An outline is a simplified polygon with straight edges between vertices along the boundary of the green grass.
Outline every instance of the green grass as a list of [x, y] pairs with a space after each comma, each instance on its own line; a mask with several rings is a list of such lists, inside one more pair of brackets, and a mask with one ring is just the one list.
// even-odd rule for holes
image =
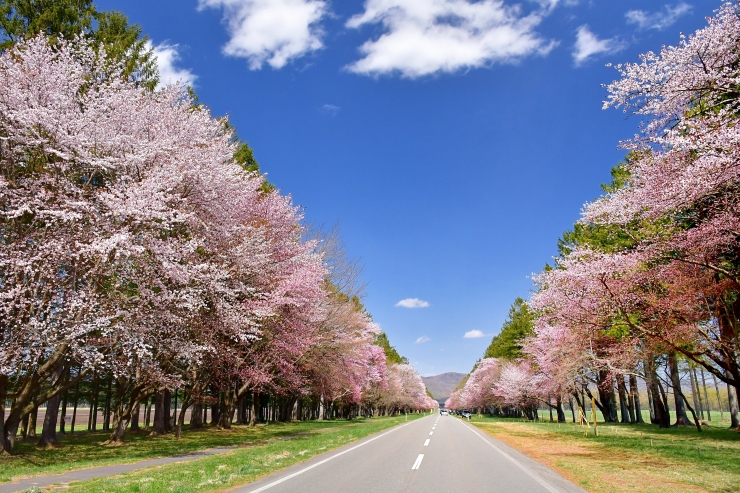
[[[203, 430], [183, 430], [182, 439], [176, 440], [173, 433], [160, 437], [150, 437], [146, 432], [128, 433], [124, 444], [117, 446], [102, 446], [108, 435], [103, 433], [80, 433], [60, 435], [60, 446], [52, 449], [40, 449], [35, 446], [37, 438], [18, 443], [16, 455], [0, 455], [0, 482], [6, 482], [25, 477], [50, 475], [72, 470], [106, 465], [130, 463], [152, 458], [176, 455], [216, 447], [254, 445], [294, 435], [310, 433], [319, 436], [330, 430], [373, 429], [379, 426], [391, 426], [404, 417], [348, 421], [344, 420], [272, 423], [251, 428], [247, 426], [235, 426], [230, 430], [207, 428]], [[410, 420], [416, 415], [409, 415]]]
[[[66, 491], [70, 493], [92, 492], [99, 493], [165, 493], [213, 492], [248, 483], [281, 469], [373, 434], [404, 422], [405, 416], [398, 416], [339, 422], [330, 427], [314, 426], [312, 432], [285, 440], [261, 442], [253, 446], [240, 448], [228, 453], [187, 462], [144, 469], [120, 475], [72, 484]], [[294, 432], [305, 428], [305, 423], [283, 425]], [[409, 422], [425, 415], [409, 415]]]
[[[711, 420], [706, 420], [707, 416], [705, 413], [705, 421], [710, 425], [718, 427], [724, 426], [729, 428], [731, 422], [729, 413], [725, 412], [721, 414], [717, 411], [711, 411]], [[540, 409], [538, 412], [540, 419], [545, 420], [550, 420], [550, 415], [549, 410], [545, 409]], [[650, 423], [650, 412], [647, 410], [642, 410], [641, 414], [645, 423]], [[570, 409], [564, 408], [567, 421], [572, 421], [572, 414]], [[597, 409], [597, 422], [599, 423], [604, 421], [602, 412]], [[671, 418], [671, 422], [675, 422], [675, 411], [669, 411]], [[592, 420], [590, 408], [587, 412], [587, 417]], [[553, 409], [553, 419], [557, 420], [557, 414]], [[692, 418], [691, 414], [687, 412], [690, 421]], [[576, 410], [576, 412], [576, 418], [578, 415]], [[698, 419], [702, 422], [701, 418]]]
[[715, 421], [715, 425], [706, 427], [702, 433], [691, 427], [660, 429], [656, 425], [598, 424], [598, 436], [594, 436], [593, 427], [586, 428], [570, 423], [560, 424], [543, 421], [538, 423], [512, 419], [473, 416], [472, 423], [513, 446], [556, 469], [589, 491], [620, 492], [636, 491], [648, 492], [705, 491], [728, 493], [740, 491], [740, 434]]

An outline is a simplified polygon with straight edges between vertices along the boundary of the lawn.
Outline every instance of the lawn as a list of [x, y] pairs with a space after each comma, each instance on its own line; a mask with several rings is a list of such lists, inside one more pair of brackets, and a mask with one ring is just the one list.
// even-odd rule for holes
[[717, 422], [700, 433], [693, 427], [673, 428], [662, 430], [653, 425], [598, 424], [598, 436], [594, 436], [593, 427], [587, 428], [572, 423], [560, 424], [544, 421], [536, 423], [512, 419], [473, 416], [472, 423], [495, 437], [555, 470], [568, 479], [593, 493], [607, 492], [612, 493], [635, 492], [648, 493], [703, 492], [734, 493], [740, 490], [740, 434]]
[[[100, 479], [72, 484], [66, 491], [70, 493], [128, 493], [132, 492], [151, 493], [165, 493], [216, 492], [248, 483], [296, 463], [305, 461], [314, 456], [337, 448], [404, 422], [405, 416], [399, 416], [329, 423], [334, 426], [314, 426], [310, 433], [295, 436], [286, 440], [262, 441], [248, 447], [241, 447], [226, 454], [208, 457], [185, 463], [164, 465]], [[317, 422], [282, 425], [286, 428], [293, 428], [293, 433]], [[408, 415], [409, 421], [423, 417], [423, 415]]]
[[[24, 477], [49, 475], [72, 470], [114, 464], [131, 463], [146, 459], [176, 455], [215, 447], [234, 446], [253, 446], [254, 451], [265, 446], [288, 447], [291, 441], [309, 436], [321, 441], [321, 437], [333, 437], [337, 434], [350, 437], [363, 436], [394, 425], [405, 418], [401, 416], [393, 418], [358, 419], [351, 421], [341, 420], [282, 423], [272, 423], [251, 428], [247, 426], [235, 426], [228, 430], [209, 428], [202, 430], [183, 430], [182, 438], [178, 441], [172, 433], [161, 437], [150, 437], [144, 432], [128, 434], [124, 445], [114, 446], [105, 446], [101, 444], [108, 436], [103, 433], [80, 433], [60, 435], [61, 445], [53, 449], [39, 449], [35, 446], [36, 440], [19, 442], [15, 456], [0, 455], [0, 483]], [[188, 467], [196, 467], [197, 461], [189, 463]], [[410, 419], [424, 415], [408, 415]]]

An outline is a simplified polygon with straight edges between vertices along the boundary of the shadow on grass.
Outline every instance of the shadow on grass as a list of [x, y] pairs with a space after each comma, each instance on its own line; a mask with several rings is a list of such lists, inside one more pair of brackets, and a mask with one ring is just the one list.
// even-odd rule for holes
[[338, 427], [353, 427], [365, 420], [360, 419], [353, 421], [317, 421], [282, 423], [273, 423], [252, 427], [237, 425], [228, 430], [211, 427], [199, 430], [183, 430], [182, 439], [178, 440], [171, 434], [154, 438], [144, 431], [127, 434], [125, 442], [119, 446], [102, 446], [108, 435], [102, 432], [59, 435], [60, 445], [54, 448], [42, 449], [35, 447], [37, 439], [18, 442], [16, 455], [0, 455], [0, 482], [6, 482], [25, 477], [55, 474], [71, 470], [114, 464], [130, 463], [152, 458], [182, 455], [201, 450], [220, 447], [257, 445], [271, 440], [292, 438]]

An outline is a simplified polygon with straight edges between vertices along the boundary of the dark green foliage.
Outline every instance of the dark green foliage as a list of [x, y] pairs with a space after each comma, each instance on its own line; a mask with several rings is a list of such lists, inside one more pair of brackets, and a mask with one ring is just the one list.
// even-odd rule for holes
[[138, 84], [150, 90], [155, 90], [159, 77], [153, 50], [147, 46], [147, 36], [142, 36], [141, 26], [128, 23], [128, 19], [123, 13], [115, 11], [98, 12], [91, 0], [0, 0], [0, 50], [8, 49], [23, 39], [45, 33], [53, 44], [60, 38], [69, 39], [82, 34], [105, 48], [112, 60], [123, 63], [125, 76], [129, 77]]
[[54, 39], [59, 36], [69, 39], [82, 32], [89, 32], [92, 28], [95, 12], [95, 8], [91, 0], [1, 0], [0, 5], [0, 49], [6, 49], [28, 36], [34, 36], [42, 32]]
[[234, 161], [247, 171], [258, 173], [259, 171], [259, 165], [254, 157], [253, 150], [249, 146], [247, 142], [242, 142], [234, 154]]
[[400, 355], [394, 347], [390, 345], [389, 339], [385, 333], [381, 333], [375, 338], [374, 344], [384, 349], [386, 357], [387, 364], [408, 364], [408, 359]]
[[526, 303], [522, 298], [517, 298], [514, 302], [510, 309], [508, 317], [503, 325], [500, 333], [493, 338], [484, 355], [485, 358], [496, 358], [512, 360], [522, 357], [522, 346], [525, 339], [533, 334], [533, 327], [534, 315]]
[[[248, 172], [259, 173], [260, 171], [259, 165], [257, 161], [254, 157], [253, 151], [246, 141], [239, 141], [240, 144], [237, 150], [234, 154], [233, 160]], [[275, 186], [266, 179], [264, 179], [261, 188], [260, 188], [263, 193], [269, 193], [275, 190]]]
[[[611, 253], [627, 249], [635, 244], [634, 238], [624, 228], [612, 225], [575, 223], [573, 230], [566, 231], [558, 241], [558, 248], [560, 256], [566, 256], [579, 246], [586, 246], [600, 252]], [[601, 185], [605, 193], [612, 193], [625, 186], [629, 178], [629, 172], [627, 168], [627, 163], [621, 163], [611, 169], [612, 183]]]
[[155, 90], [159, 77], [157, 64], [152, 50], [147, 47], [148, 36], [142, 35], [142, 30], [140, 26], [135, 24], [129, 24], [126, 15], [117, 11], [104, 11], [96, 14], [97, 29], [89, 33], [96, 42], [105, 47], [108, 56], [117, 61], [122, 61], [125, 67], [125, 74], [140, 85], [150, 90]]

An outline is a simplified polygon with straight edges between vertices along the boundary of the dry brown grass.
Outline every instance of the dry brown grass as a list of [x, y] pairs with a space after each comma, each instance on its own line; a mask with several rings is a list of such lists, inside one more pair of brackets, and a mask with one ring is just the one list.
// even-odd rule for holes
[[504, 420], [483, 419], [472, 421], [477, 426], [496, 438], [556, 471], [564, 477], [593, 493], [654, 493], [707, 492], [726, 493], [740, 491], [740, 472], [736, 466], [724, 467], [725, 461], [716, 454], [727, 455], [730, 463], [736, 463], [738, 442], [728, 433], [728, 442], [715, 452], [716, 437], [701, 437], [705, 460], [696, 452], [697, 438], [678, 430], [677, 435], [667, 438], [664, 432], [655, 437], [656, 447], [649, 446], [652, 428], [633, 428], [602, 427], [601, 437], [585, 436], [573, 425], [538, 424]]

